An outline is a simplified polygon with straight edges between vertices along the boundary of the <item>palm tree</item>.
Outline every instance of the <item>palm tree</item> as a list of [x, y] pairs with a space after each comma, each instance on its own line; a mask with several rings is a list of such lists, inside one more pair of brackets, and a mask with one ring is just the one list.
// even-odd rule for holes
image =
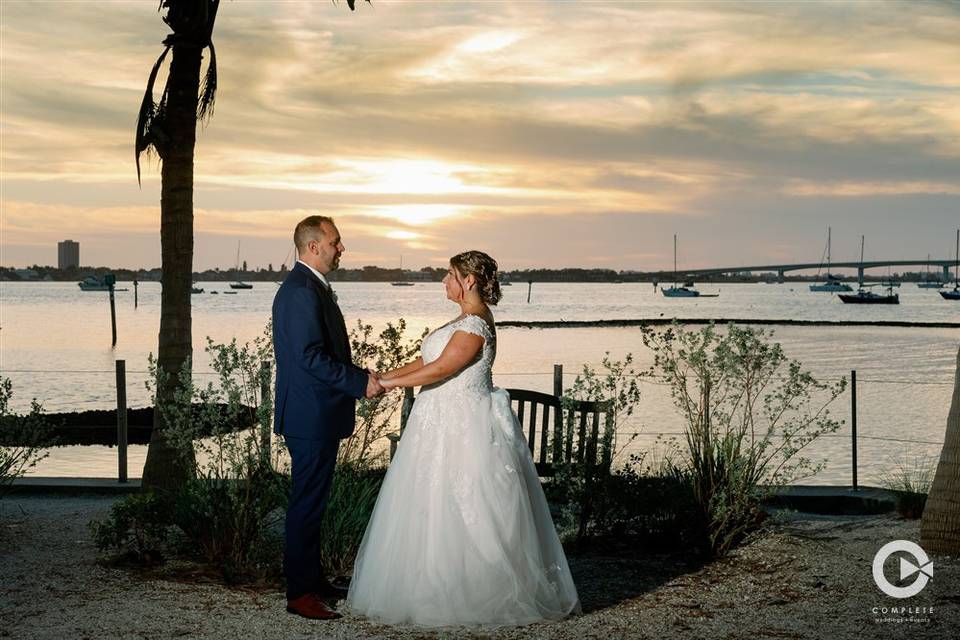
[[[212, 114], [217, 86], [216, 59], [212, 36], [220, 0], [161, 0], [158, 11], [166, 10], [163, 20], [173, 31], [163, 41], [164, 49], [152, 68], [138, 118], [135, 148], [138, 183], [140, 179], [140, 155], [154, 151], [161, 161], [161, 239], [162, 271], [161, 318], [157, 362], [159, 368], [166, 374], [158, 382], [156, 406], [173, 406], [182, 387], [179, 373], [189, 369], [192, 352], [191, 296], [193, 249], [193, 196], [194, 154], [197, 122]], [[183, 458], [167, 438], [163, 413], [155, 410], [154, 424], [142, 479], [144, 488], [172, 488], [189, 478], [193, 469], [192, 460]], [[153, 91], [158, 71], [171, 50], [170, 67], [166, 83], [159, 102], [154, 102]], [[210, 60], [201, 90], [202, 51], [209, 48]], [[348, 0], [349, 9], [354, 10], [355, 0]]]
[[929, 552], [955, 556], [960, 556], [960, 350], [958, 350], [954, 389], [947, 421], [945, 440], [936, 472], [923, 513], [921, 525], [921, 545]]

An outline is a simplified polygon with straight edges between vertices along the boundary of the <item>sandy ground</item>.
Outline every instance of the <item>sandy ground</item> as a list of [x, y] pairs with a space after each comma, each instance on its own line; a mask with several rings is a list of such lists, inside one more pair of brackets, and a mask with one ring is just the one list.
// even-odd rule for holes
[[[592, 638], [949, 638], [960, 625], [960, 560], [934, 557], [934, 577], [918, 596], [900, 601], [881, 594], [871, 578], [871, 561], [881, 545], [896, 539], [919, 541], [919, 523], [888, 516], [819, 516], [781, 512], [771, 530], [721, 561], [700, 567], [680, 555], [648, 554], [639, 549], [618, 549], [571, 555], [570, 562], [586, 613], [561, 622], [495, 630], [460, 628], [437, 630], [376, 625], [348, 613], [336, 622], [310, 621], [285, 613], [283, 593], [232, 589], [216, 584], [167, 580], [113, 566], [97, 553], [86, 523], [107, 513], [114, 497], [9, 497], [0, 502], [0, 638], [314, 638], [550, 638], [582, 640]], [[926, 622], [878, 622], [873, 607], [927, 607], [927, 612], [914, 616]]]

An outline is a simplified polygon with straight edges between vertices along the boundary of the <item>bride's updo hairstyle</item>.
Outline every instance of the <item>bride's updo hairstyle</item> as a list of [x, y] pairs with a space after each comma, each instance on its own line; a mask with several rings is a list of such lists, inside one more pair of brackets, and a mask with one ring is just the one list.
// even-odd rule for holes
[[502, 296], [500, 285], [497, 278], [498, 264], [492, 257], [483, 252], [474, 250], [457, 254], [450, 259], [450, 263], [462, 276], [474, 275], [481, 298], [487, 305], [496, 305], [500, 300]]

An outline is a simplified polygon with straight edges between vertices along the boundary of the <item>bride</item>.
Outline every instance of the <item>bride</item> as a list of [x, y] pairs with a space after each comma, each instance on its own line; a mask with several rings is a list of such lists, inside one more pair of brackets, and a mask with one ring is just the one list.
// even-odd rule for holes
[[385, 390], [422, 385], [359, 549], [347, 602], [352, 610], [382, 622], [426, 625], [518, 625], [561, 618], [580, 611], [579, 599], [530, 454], [506, 391], [493, 387], [491, 371], [496, 353], [496, 334], [490, 309], [501, 297], [495, 260], [480, 251], [470, 251], [454, 256], [444, 280], [447, 297], [460, 306], [461, 315], [424, 338], [421, 358], [379, 377]]

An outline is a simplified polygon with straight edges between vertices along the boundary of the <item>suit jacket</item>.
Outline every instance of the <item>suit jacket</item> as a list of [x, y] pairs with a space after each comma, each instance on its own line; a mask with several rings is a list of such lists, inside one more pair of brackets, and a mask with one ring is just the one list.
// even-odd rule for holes
[[297, 262], [276, 293], [272, 309], [273, 340], [277, 366], [274, 431], [278, 434], [315, 440], [350, 437], [355, 427], [355, 399], [365, 397], [368, 373], [352, 364], [348, 334], [340, 311], [330, 292], [308, 268]]

